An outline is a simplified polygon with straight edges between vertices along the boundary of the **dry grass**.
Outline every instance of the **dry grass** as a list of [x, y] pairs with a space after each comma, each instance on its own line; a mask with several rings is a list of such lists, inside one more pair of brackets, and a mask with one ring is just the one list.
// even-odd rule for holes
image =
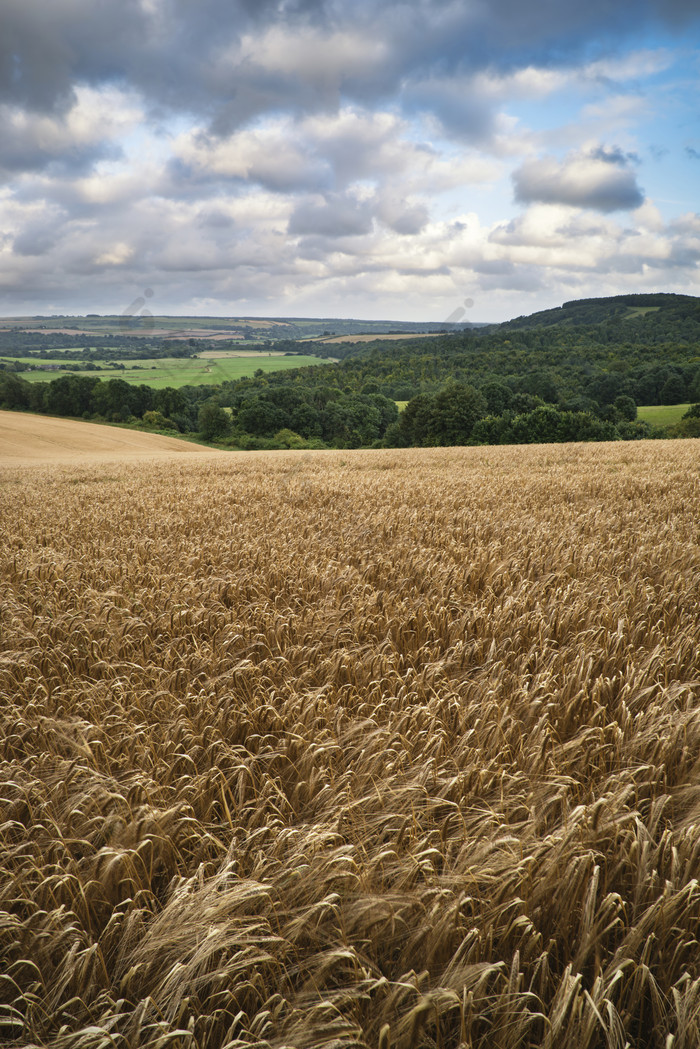
[[283, 453], [185, 458], [161, 463], [0, 470], [2, 652], [0, 665], [0, 1042], [67, 1049], [244, 1048], [498, 1049], [619, 1047], [691, 1049], [700, 1043], [700, 546], [700, 442], [356, 453]]

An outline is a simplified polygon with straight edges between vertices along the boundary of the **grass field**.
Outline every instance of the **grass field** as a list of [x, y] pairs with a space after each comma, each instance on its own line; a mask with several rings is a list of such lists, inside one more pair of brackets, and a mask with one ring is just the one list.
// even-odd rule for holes
[[3, 647], [0, 663], [0, 1028], [3, 1043], [54, 1049], [467, 1049], [690, 1049], [700, 1043], [700, 656], [698, 506], [700, 495], [700, 441], [360, 452], [204, 453], [154, 461], [81, 461], [0, 467], [0, 601]]
[[628, 307], [627, 313], [625, 314], [623, 319], [631, 319], [644, 316], [649, 313], [658, 312], [661, 308], [658, 306], [648, 306], [646, 307]]
[[638, 406], [638, 418], [643, 421], [647, 422], [651, 425], [661, 427], [674, 425], [678, 423], [689, 408], [691, 404], [679, 404], [681, 405], [659, 406]]
[[[104, 380], [119, 378], [134, 384], [145, 384], [154, 388], [175, 387], [186, 385], [215, 385], [223, 382], [251, 376], [260, 368], [264, 373], [330, 363], [317, 357], [253, 354], [244, 356], [239, 352], [227, 356], [185, 359], [173, 358], [153, 359], [125, 362], [125, 370], [108, 369], [104, 364], [99, 372], [76, 372], [80, 374], [92, 375]], [[60, 371], [50, 372], [36, 371], [18, 373], [25, 379], [32, 382], [50, 381], [64, 374], [77, 374]]]

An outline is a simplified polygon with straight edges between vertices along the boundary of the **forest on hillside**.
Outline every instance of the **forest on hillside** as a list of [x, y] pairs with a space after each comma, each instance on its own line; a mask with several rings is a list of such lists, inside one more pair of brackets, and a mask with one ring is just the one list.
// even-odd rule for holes
[[[689, 296], [653, 295], [577, 301], [553, 310], [482, 329], [447, 332], [429, 338], [316, 345], [316, 352], [342, 358], [322, 369], [300, 368], [211, 386], [156, 390], [115, 379], [104, 382], [95, 376], [73, 375], [31, 385], [9, 371], [0, 372], [0, 407], [119, 422], [134, 422], [153, 428], [193, 434], [238, 448], [412, 446], [549, 442], [553, 441], [631, 439], [661, 435], [637, 418], [637, 405], [697, 404], [700, 400], [700, 300]], [[692, 408], [675, 433], [700, 437], [700, 409]], [[287, 353], [308, 352], [308, 344], [286, 338], [269, 347]], [[399, 415], [397, 403], [406, 405]]]

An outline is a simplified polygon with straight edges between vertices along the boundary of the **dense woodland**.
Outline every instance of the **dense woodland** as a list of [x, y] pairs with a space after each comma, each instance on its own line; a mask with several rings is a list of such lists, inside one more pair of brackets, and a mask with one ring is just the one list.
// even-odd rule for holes
[[[7, 370], [0, 372], [0, 407], [142, 425], [189, 434], [240, 448], [309, 447], [391, 447], [629, 439], [663, 435], [637, 419], [637, 405], [668, 405], [700, 402], [700, 300], [695, 297], [659, 294], [575, 301], [562, 307], [488, 327], [446, 332], [429, 338], [366, 342], [314, 344], [315, 353], [340, 358], [337, 364], [255, 376], [217, 386], [156, 390], [115, 379], [103, 382], [96, 376], [66, 375], [47, 383], [29, 384]], [[700, 409], [693, 408], [675, 431], [683, 436], [700, 436]], [[309, 353], [309, 343], [283, 339], [270, 347], [288, 353]], [[128, 339], [138, 353], [144, 356], [144, 340]], [[197, 352], [197, 343], [181, 345], [183, 356]], [[104, 353], [117, 352], [112, 340], [104, 338]], [[93, 345], [74, 352], [102, 353]], [[408, 402], [400, 415], [395, 402]], [[120, 353], [137, 353], [129, 344]]]

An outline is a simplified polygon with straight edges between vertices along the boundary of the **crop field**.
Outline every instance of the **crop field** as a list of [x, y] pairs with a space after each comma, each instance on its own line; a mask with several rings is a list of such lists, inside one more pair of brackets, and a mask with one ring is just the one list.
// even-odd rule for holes
[[201, 453], [161, 459], [0, 464], [0, 1042], [51, 1049], [535, 1049], [693, 1049], [700, 1041], [700, 441], [349, 452]]
[[95, 376], [103, 380], [118, 378], [137, 385], [142, 384], [158, 389], [188, 385], [214, 385], [251, 376], [260, 368], [264, 373], [325, 364], [329, 361], [317, 357], [256, 353], [244, 354], [236, 350], [229, 355], [214, 356], [209, 354], [204, 358], [175, 358], [147, 359], [124, 362], [124, 369], [114, 369], [102, 362], [99, 371], [44, 371], [38, 370], [19, 373], [23, 379], [33, 382], [47, 382], [66, 374], [80, 374]]
[[121, 427], [15, 412], [0, 411], [0, 471], [9, 465], [83, 464], [87, 461], [127, 460], [208, 454], [210, 449], [183, 439], [134, 431]]

